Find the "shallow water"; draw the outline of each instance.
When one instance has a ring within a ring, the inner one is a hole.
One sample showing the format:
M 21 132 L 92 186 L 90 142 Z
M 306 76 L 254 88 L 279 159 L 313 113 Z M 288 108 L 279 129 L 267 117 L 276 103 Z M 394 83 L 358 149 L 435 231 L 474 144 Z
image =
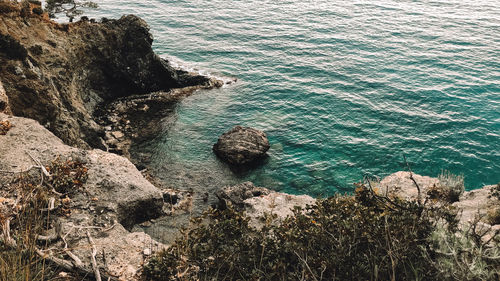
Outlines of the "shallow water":
M 382 177 L 405 168 L 403 154 L 407 157 L 414 172 L 435 177 L 444 169 L 465 175 L 467 189 L 500 182 L 500 7 L 497 1 L 440 0 L 436 1 L 349 1 L 303 0 L 273 1 L 267 0 L 225 1 L 215 0 L 195 1 L 163 0 L 141 1 L 97 1 L 101 8 L 89 12 L 91 17 L 118 17 L 122 14 L 134 13 L 144 18 L 150 25 L 155 38 L 154 50 L 179 65 L 214 75 L 239 78 L 238 83 L 216 90 L 198 92 L 177 105 L 175 116 L 165 120 L 165 132 L 139 147 L 138 151 L 151 153 L 150 166 L 172 187 L 211 190 L 227 184 L 250 180 L 258 185 L 293 193 L 306 193 L 317 196 L 353 190 L 352 184 L 366 175 Z M 244 173 L 236 174 L 215 158 L 211 150 L 219 135 L 237 124 L 256 127 L 267 132 L 272 146 L 264 166 Z

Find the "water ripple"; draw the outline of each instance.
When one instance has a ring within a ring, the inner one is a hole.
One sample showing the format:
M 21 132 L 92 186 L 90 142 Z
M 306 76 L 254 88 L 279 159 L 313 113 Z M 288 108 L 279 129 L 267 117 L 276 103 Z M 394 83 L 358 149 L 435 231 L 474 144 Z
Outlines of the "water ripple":
M 190 96 L 175 109 L 178 115 L 167 133 L 141 146 L 139 150 L 153 153 L 151 163 L 169 184 L 186 188 L 211 189 L 248 179 L 275 189 L 315 195 L 351 191 L 353 183 L 367 174 L 383 176 L 404 168 L 401 155 L 406 154 L 414 171 L 435 177 L 443 168 L 465 176 L 468 189 L 500 181 L 500 39 L 500 7 L 496 1 L 488 0 L 383 1 L 269 0 L 228 1 L 216 0 L 152 0 L 148 1 L 100 0 L 100 10 L 90 11 L 94 17 L 117 17 L 122 14 L 134 13 L 144 17 L 151 26 L 155 39 L 154 47 L 156 51 L 191 69 L 238 77 L 240 81 L 234 86 Z M 254 126 L 267 130 L 272 146 L 265 165 L 251 172 L 237 176 L 212 155 L 211 146 L 219 134 L 237 124 Z

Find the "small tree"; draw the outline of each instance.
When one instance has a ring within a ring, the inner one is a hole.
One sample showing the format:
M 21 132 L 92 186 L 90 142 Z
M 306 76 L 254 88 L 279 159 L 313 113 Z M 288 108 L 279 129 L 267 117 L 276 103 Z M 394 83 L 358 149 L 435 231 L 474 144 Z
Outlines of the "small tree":
M 78 16 L 83 14 L 82 8 L 98 8 L 98 6 L 95 2 L 87 1 L 63 0 L 47 0 L 45 8 L 51 18 L 55 18 L 56 14 L 64 13 L 69 20 L 69 22 L 73 22 L 74 18 Z

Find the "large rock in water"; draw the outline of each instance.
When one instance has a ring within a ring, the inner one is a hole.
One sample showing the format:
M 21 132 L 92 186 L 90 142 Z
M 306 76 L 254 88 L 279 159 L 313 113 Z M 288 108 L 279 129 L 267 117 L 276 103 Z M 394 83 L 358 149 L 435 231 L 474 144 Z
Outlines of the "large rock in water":
M 249 127 L 235 126 L 235 127 L 221 136 L 216 144 L 214 144 L 213 149 L 217 156 L 231 164 L 238 165 L 242 165 L 250 163 L 260 158 L 262 158 L 270 147 L 269 142 L 265 133 L 259 130 Z

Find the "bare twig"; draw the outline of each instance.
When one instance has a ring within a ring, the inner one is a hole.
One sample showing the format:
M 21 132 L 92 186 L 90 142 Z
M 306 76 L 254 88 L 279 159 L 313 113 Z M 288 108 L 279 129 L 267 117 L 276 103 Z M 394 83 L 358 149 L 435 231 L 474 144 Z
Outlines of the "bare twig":
M 76 261 L 74 263 L 65 259 L 57 258 L 50 254 L 46 253 L 39 249 L 35 248 L 36 253 L 42 258 L 54 264 L 64 270 L 77 273 L 83 276 L 93 277 L 97 279 L 94 272 L 88 269 L 83 264 Z M 109 280 L 117 280 L 117 278 L 104 274 L 103 276 Z M 77 260 L 81 260 L 74 255 L 73 255 Z
M 5 224 L 2 224 L 3 240 L 4 244 L 10 247 L 15 248 L 17 245 L 16 241 L 10 237 L 10 219 L 6 219 L 4 223 Z
M 385 196 L 383 196 L 377 195 L 373 188 L 371 184 L 371 181 L 366 177 L 365 176 L 365 181 L 367 182 L 371 193 L 374 197 L 376 199 L 380 201 L 384 201 L 398 208 L 403 210 L 407 210 L 409 208 L 406 208 L 403 206 L 399 204 L 398 204 L 389 198 L 388 198 L 387 193 L 387 191 Z M 388 208 L 394 211 L 396 211 L 390 207 L 391 206 L 386 205 Z
M 53 197 L 52 196 L 49 200 L 48 206 L 47 208 L 43 208 L 39 210 L 43 212 L 48 212 L 53 210 L 56 209 L 55 204 L 55 198 Z
M 68 249 L 64 249 L 65 253 L 71 258 L 73 259 L 75 266 L 79 268 L 83 268 L 84 266 L 83 262 L 74 254 Z
M 46 242 L 51 243 L 58 240 L 59 238 L 56 233 L 51 235 L 46 236 L 44 235 L 38 235 L 36 236 L 36 240 Z
M 294 252 L 301 262 L 303 262 L 306 267 L 315 281 L 319 281 L 318 280 L 307 263 L 307 261 L 302 258 L 295 250 Z
M 406 157 L 403 153 L 403 157 L 410 174 L 410 179 L 412 180 L 416 187 L 418 192 L 417 203 L 418 201 L 419 206 L 421 206 L 421 189 L 420 187 L 414 178 L 413 175 L 412 171 L 408 162 L 407 161 Z
M 88 240 L 92 247 L 91 259 L 92 265 L 93 270 L 94 270 L 96 281 L 102 281 L 101 278 L 99 270 L 97 264 L 96 260 L 97 250 L 94 243 L 89 231 L 87 231 L 87 234 Z
M 50 174 L 38 159 L 34 158 L 28 151 L 25 151 L 35 163 L 39 166 L 43 173 L 46 177 L 50 177 L 51 176 Z
M 4 170 L 0 170 L 0 173 L 9 174 L 13 174 L 24 173 L 29 171 L 34 168 L 40 168 L 39 166 L 35 165 L 31 165 L 30 167 L 24 170 L 18 171 L 12 171 Z

